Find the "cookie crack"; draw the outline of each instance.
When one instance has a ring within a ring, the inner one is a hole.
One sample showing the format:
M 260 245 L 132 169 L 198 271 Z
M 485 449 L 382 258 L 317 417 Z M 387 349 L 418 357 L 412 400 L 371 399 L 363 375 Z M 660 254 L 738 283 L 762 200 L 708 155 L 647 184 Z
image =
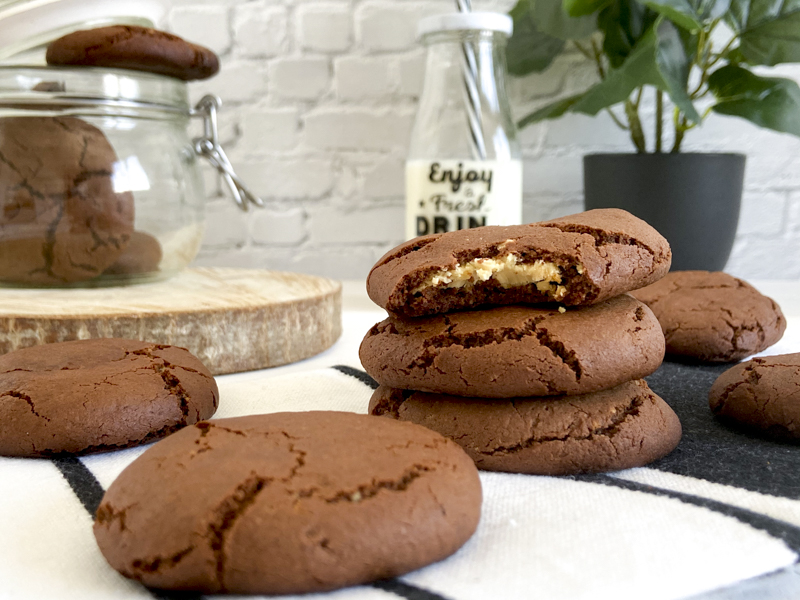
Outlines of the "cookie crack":
M 32 399 L 29 395 L 23 393 L 15 390 L 8 390 L 10 391 L 3 392 L 0 396 L 6 396 L 15 398 L 21 400 L 25 401 L 29 406 L 31 412 L 35 416 L 49 422 L 52 420 L 36 411 L 35 405 Z
M 508 327 L 461 334 L 452 331 L 453 327 L 449 325 L 445 332 L 427 339 L 423 343 L 423 349 L 421 355 L 411 363 L 411 367 L 429 368 L 433 363 L 437 355 L 437 350 L 457 346 L 467 349 L 482 347 L 507 341 L 518 341 L 530 336 L 537 336 L 536 329 L 538 324 L 544 320 L 546 316 L 539 316 L 528 320 L 520 327 Z
M 611 234 L 585 225 L 577 224 L 564 224 L 553 223 L 549 224 L 542 224 L 541 227 L 549 227 L 557 229 L 565 233 L 574 233 L 590 235 L 594 240 L 594 245 L 597 247 L 608 245 L 626 245 L 639 247 L 655 257 L 656 254 L 652 248 L 638 240 L 625 234 L 619 233 Z
M 307 454 L 305 451 L 296 448 L 295 444 L 289 442 L 289 450 L 295 457 L 295 464 L 292 468 L 288 476 L 280 480 L 283 482 L 289 482 L 296 476 L 305 465 L 305 458 Z
M 133 504 L 120 509 L 116 509 L 109 504 L 101 504 L 96 513 L 96 521 L 98 524 L 107 526 L 115 522 L 119 522 L 120 528 L 123 531 L 127 530 L 126 521 L 127 515 L 127 511 L 137 505 Z
M 395 480 L 374 480 L 368 484 L 359 486 L 355 489 L 344 491 L 340 491 L 331 497 L 323 498 L 327 504 L 334 504 L 342 502 L 358 502 L 366 500 L 376 496 L 381 490 L 385 490 L 393 492 L 400 492 L 404 491 L 417 479 L 425 473 L 435 471 L 435 469 L 424 465 L 416 464 L 402 473 L 401 477 Z
M 26 181 L 26 178 L 16 165 L 10 160 L 0 151 L 0 162 L 7 165 L 10 169 L 16 173 L 23 181 Z
M 235 523 L 254 502 L 258 496 L 268 484 L 272 482 L 271 478 L 260 477 L 253 472 L 250 477 L 236 487 L 232 495 L 221 502 L 214 511 L 212 520 L 209 524 L 207 530 L 207 538 L 216 562 L 216 580 L 220 591 L 226 590 L 224 581 L 226 565 L 225 543 L 227 535 Z
M 622 424 L 630 418 L 637 417 L 645 399 L 636 396 L 622 411 L 618 411 L 611 419 L 609 423 L 601 427 L 597 427 L 591 430 L 585 435 L 574 435 L 569 433 L 559 436 L 538 436 L 534 434 L 519 443 L 507 446 L 500 446 L 487 450 L 477 450 L 480 454 L 488 456 L 511 454 L 527 449 L 535 445 L 548 442 L 587 441 L 599 436 L 611 438 L 618 432 Z
M 130 567 L 137 572 L 132 575 L 138 580 L 141 580 L 142 574 L 146 573 L 148 574 L 157 572 L 163 569 L 173 568 L 185 557 L 195 550 L 195 546 L 190 546 L 168 556 L 159 556 L 152 558 L 142 558 L 133 560 Z
M 65 208 L 65 202 L 62 195 L 55 203 L 57 212 L 55 216 L 49 225 L 45 234 L 45 239 L 42 249 L 42 253 L 45 263 L 42 269 L 47 275 L 55 279 L 62 279 L 53 272 L 53 266 L 55 258 L 56 232 L 58 226 L 62 219 Z
M 552 338 L 547 330 L 543 328 L 535 329 L 535 334 L 541 345 L 547 348 L 569 368 L 572 370 L 575 376 L 576 382 L 580 382 L 582 377 L 582 366 L 576 354 L 573 350 L 569 350 L 562 342 Z
M 161 349 L 154 346 L 134 351 L 129 351 L 129 355 L 145 356 L 155 361 L 159 361 L 149 367 L 162 378 L 166 390 L 177 398 L 180 410 L 183 416 L 182 426 L 188 424 L 190 409 L 190 396 L 171 369 L 171 363 L 161 357 L 155 356 L 152 352 L 153 349 Z M 199 419 L 199 413 L 195 415 Z
M 373 414 L 377 416 L 389 415 L 395 419 L 399 419 L 399 410 L 402 405 L 414 392 L 411 390 L 393 390 L 388 397 L 381 398 L 373 409 Z
M 756 385 L 761 378 L 761 374 L 756 371 L 756 366 L 762 366 L 758 363 L 759 359 L 754 359 L 754 362 L 746 367 L 742 374 L 743 378 L 740 380 L 728 385 L 721 393 L 716 404 L 710 407 L 713 414 L 717 415 L 721 413 L 725 410 L 725 406 L 731 394 L 740 387 L 745 385 L 752 386 Z
M 177 398 L 180 410 L 183 416 L 183 426 L 188 423 L 190 408 L 190 396 L 183 387 L 179 380 L 173 373 L 166 364 L 154 364 L 151 368 L 162 378 L 166 390 Z

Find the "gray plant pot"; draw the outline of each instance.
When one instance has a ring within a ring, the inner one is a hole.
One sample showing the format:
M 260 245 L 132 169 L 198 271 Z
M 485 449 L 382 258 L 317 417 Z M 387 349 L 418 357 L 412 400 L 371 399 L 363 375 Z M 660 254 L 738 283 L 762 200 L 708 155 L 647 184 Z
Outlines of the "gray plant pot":
M 746 156 L 739 154 L 595 154 L 584 156 L 584 188 L 586 209 L 618 207 L 628 211 L 651 224 L 669 241 L 673 251 L 672 270 L 722 270 L 728 261 L 735 237 L 739 217 Z

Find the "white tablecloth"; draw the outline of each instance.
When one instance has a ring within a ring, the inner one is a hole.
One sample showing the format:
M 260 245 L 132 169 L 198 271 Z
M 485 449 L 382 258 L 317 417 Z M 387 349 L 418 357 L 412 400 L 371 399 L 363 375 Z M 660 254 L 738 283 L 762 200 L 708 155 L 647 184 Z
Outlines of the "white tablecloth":
M 605 475 L 570 478 L 483 473 L 484 501 L 481 522 L 475 536 L 453 557 L 395 580 L 303 598 L 368 600 L 388 598 L 472 600 L 546 598 L 674 599 L 702 594 L 704 598 L 787 598 L 800 596 L 800 576 L 796 572 L 800 540 L 800 446 L 784 446 L 742 437 L 745 450 L 739 458 L 737 440 L 719 429 L 706 408 L 689 411 L 685 440 L 673 456 L 657 465 Z M 91 511 L 113 479 L 144 450 L 138 448 L 74 459 L 40 460 L 0 458 L 0 598 L 78 600 L 176 597 L 168 592 L 151 591 L 120 576 L 107 565 L 93 541 Z M 333 348 L 307 361 L 275 369 L 217 378 L 222 398 L 216 418 L 277 411 L 323 409 L 365 412 L 372 388 L 359 363 L 356 350 L 366 330 L 383 316 L 368 304 L 360 290 L 346 286 L 343 336 Z M 718 372 L 666 364 L 650 385 L 682 386 L 673 399 L 684 407 Z M 800 284 L 763 286 L 784 304 L 790 322 L 786 337 L 767 353 L 800 352 L 800 304 L 795 300 Z M 780 465 L 783 472 L 770 472 L 770 465 Z

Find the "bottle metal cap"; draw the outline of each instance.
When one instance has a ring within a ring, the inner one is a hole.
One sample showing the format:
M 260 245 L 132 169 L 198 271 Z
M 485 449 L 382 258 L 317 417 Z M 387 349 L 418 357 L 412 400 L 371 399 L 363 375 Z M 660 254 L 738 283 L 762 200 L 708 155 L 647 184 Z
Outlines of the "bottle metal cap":
M 420 39 L 428 34 L 445 31 L 460 31 L 483 30 L 500 32 L 510 36 L 513 31 L 513 21 L 508 15 L 494 12 L 471 12 L 469 13 L 455 13 L 436 15 L 420 19 L 417 30 L 417 35 Z

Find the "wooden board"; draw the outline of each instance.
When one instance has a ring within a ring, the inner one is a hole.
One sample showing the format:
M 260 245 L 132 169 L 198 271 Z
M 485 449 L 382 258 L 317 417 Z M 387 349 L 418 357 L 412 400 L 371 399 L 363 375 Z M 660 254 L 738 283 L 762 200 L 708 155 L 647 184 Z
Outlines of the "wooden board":
M 237 269 L 205 268 L 188 270 L 169 280 L 156 283 L 108 288 L 80 289 L 0 289 L 0 354 L 34 345 L 80 339 L 108 337 L 130 338 L 185 347 L 203 361 L 214 374 L 248 371 L 291 363 L 314 355 L 330 347 L 341 335 L 341 284 L 324 278 L 292 273 Z

